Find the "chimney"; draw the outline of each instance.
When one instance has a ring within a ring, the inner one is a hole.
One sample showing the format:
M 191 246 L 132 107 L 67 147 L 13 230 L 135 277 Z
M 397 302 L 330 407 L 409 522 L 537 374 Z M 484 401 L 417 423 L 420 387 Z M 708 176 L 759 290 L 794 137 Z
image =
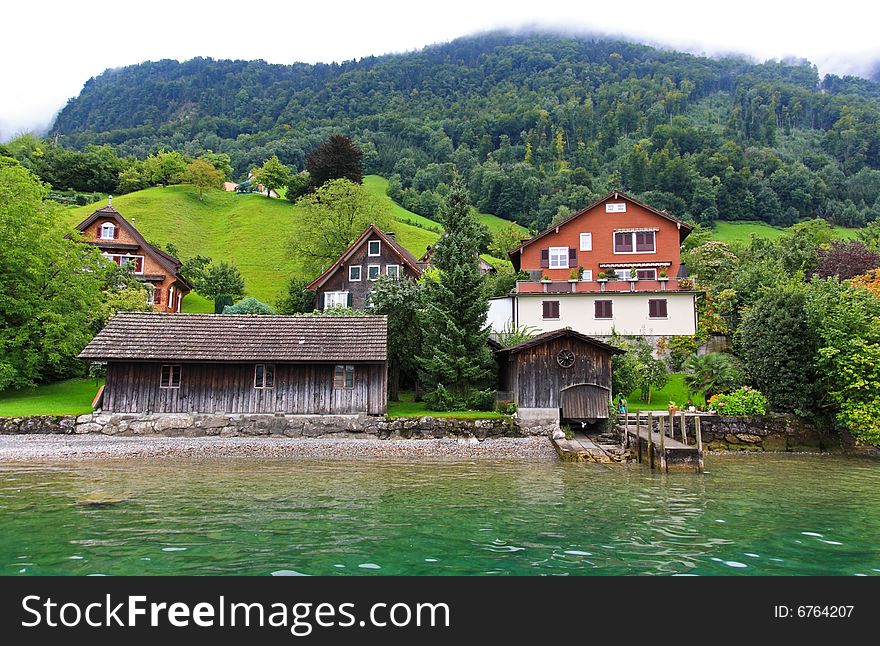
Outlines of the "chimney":
M 112 195 L 108 195 L 108 206 L 111 207 L 112 207 Z

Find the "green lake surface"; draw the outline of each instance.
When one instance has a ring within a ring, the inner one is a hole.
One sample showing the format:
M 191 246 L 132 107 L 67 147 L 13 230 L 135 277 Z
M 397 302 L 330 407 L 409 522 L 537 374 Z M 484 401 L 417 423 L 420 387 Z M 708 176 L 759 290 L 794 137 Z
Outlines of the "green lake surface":
M 768 455 L 706 457 L 706 474 L 659 474 L 639 465 L 581 465 L 550 461 L 326 461 L 242 459 L 78 462 L 0 465 L 0 575 L 269 574 L 344 575 L 624 575 L 878 575 L 880 564 L 880 462 L 859 457 Z

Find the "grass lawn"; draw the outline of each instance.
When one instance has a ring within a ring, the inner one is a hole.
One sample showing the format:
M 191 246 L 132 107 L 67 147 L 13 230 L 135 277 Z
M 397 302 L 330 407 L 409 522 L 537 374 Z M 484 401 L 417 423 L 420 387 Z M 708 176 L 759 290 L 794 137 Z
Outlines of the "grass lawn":
M 420 417 L 424 416 L 466 419 L 495 419 L 505 417 L 500 413 L 493 411 L 457 411 L 447 412 L 431 411 L 424 402 L 414 402 L 414 392 L 406 392 L 402 391 L 398 402 L 389 401 L 387 416 L 392 417 Z
M 667 410 L 669 401 L 674 400 L 680 407 L 684 406 L 688 398 L 692 399 L 694 405 L 699 406 L 704 404 L 704 398 L 698 394 L 689 394 L 684 381 L 684 375 L 680 373 L 669 374 L 669 380 L 664 388 L 652 392 L 651 402 L 644 402 L 640 400 L 640 391 L 637 389 L 630 394 L 627 399 L 629 411 Z
M 774 239 L 784 234 L 785 230 L 759 221 L 737 221 L 733 222 L 721 221 L 716 221 L 715 225 L 712 230 L 712 238 L 725 243 L 749 243 L 752 235 L 762 238 Z M 856 238 L 859 229 L 846 228 L 836 225 L 833 230 L 837 238 L 846 240 Z
M 11 417 L 33 415 L 66 415 L 83 414 L 92 412 L 91 403 L 98 389 L 93 378 L 76 378 L 26 389 L 0 392 L 0 417 Z
M 244 277 L 247 295 L 273 305 L 294 272 L 287 242 L 299 231 L 299 208 L 287 201 L 251 194 L 239 194 L 214 191 L 207 193 L 202 202 L 193 187 L 186 185 L 153 188 L 114 197 L 114 207 L 137 227 L 147 240 L 158 244 L 173 243 L 184 257 L 200 254 L 219 260 L 234 261 Z M 401 244 L 418 257 L 439 238 L 439 234 L 404 222 L 395 224 L 395 233 Z M 67 209 L 68 221 L 72 227 L 105 203 Z M 212 311 L 212 306 L 203 299 L 190 294 L 184 301 L 184 312 Z

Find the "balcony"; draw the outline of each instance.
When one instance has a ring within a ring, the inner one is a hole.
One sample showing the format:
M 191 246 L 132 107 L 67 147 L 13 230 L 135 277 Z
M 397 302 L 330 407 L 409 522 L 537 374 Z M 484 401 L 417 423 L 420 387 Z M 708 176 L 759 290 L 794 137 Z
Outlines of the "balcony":
M 694 289 L 687 279 L 668 278 L 657 280 L 627 280 L 559 281 L 516 281 L 516 294 L 525 294 L 546 293 L 550 294 L 573 293 L 607 293 L 640 292 L 684 291 Z

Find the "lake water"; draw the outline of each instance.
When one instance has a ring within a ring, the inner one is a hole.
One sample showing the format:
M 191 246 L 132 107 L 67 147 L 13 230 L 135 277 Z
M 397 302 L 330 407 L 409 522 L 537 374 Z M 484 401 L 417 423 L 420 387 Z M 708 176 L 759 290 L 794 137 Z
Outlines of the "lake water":
M 87 574 L 250 574 L 366 575 L 385 574 L 551 575 L 674 574 L 723 575 L 880 575 L 880 464 L 875 460 L 826 456 L 707 456 L 705 474 L 660 475 L 639 465 L 580 465 L 557 462 L 334 461 L 318 462 L 247 459 L 89 462 L 0 467 L 0 575 Z M 105 499 L 111 504 L 84 504 Z

